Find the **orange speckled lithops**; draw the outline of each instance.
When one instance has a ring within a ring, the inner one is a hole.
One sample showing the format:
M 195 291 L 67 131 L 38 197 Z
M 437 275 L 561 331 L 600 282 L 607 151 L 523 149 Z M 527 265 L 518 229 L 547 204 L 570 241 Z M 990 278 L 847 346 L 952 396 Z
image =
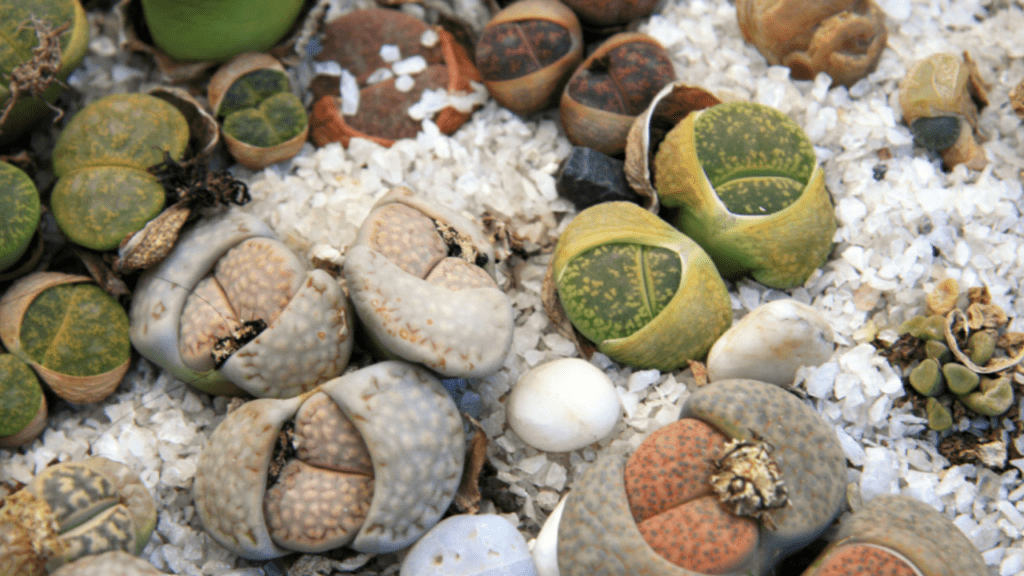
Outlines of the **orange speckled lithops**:
M 842 549 L 828 559 L 818 572 L 819 576 L 921 576 L 919 572 L 911 566 L 903 559 L 890 551 L 871 545 L 851 545 Z

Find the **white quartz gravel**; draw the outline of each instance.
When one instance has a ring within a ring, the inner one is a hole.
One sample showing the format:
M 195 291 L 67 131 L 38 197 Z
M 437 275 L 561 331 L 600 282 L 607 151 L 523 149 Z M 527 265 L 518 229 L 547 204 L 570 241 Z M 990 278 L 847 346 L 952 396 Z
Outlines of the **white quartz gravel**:
M 682 80 L 702 86 L 725 99 L 747 99 L 778 107 L 805 128 L 814 145 L 836 203 L 839 225 L 833 257 L 801 287 L 779 292 L 745 279 L 729 285 L 736 320 L 764 302 L 789 298 L 811 305 L 831 323 L 839 347 L 822 366 L 798 370 L 797 382 L 812 404 L 836 429 L 848 459 L 853 505 L 882 493 L 905 492 L 941 510 L 980 548 L 994 575 L 1024 575 L 1024 459 L 1011 460 L 1002 472 L 979 465 L 952 465 L 935 450 L 939 438 L 909 406 L 900 374 L 864 340 L 874 327 L 891 340 L 900 322 L 924 310 L 924 295 L 947 276 L 958 280 L 962 288 L 985 285 L 1013 320 L 1010 330 L 1024 331 L 1024 299 L 1017 298 L 1024 269 L 1021 169 L 1024 165 L 1024 131 L 1008 105 L 1007 92 L 1024 77 L 1024 11 L 1020 0 L 883 0 L 890 40 L 876 72 L 849 88 L 832 87 L 824 74 L 812 81 L 790 81 L 787 68 L 768 67 L 759 53 L 742 39 L 732 2 L 672 0 L 638 28 L 663 42 Z M 522 373 L 543 362 L 576 354 L 571 344 L 554 331 L 541 306 L 540 287 L 552 244 L 575 210 L 555 193 L 553 174 L 569 150 L 554 111 L 521 118 L 489 102 L 451 137 L 444 136 L 427 120 L 420 135 L 387 149 L 356 139 L 347 151 L 336 145 L 306 149 L 291 162 L 254 174 L 239 168 L 255 199 L 243 209 L 264 218 L 298 255 L 340 264 L 371 204 L 392 186 L 406 185 L 438 202 L 478 218 L 488 213 L 506 221 L 524 239 L 531 258 L 502 273 L 517 312 L 513 351 L 500 372 L 470 385 L 483 399 L 481 423 L 489 438 L 488 459 L 523 505 L 505 516 L 530 539 L 576 478 L 600 452 L 630 451 L 651 431 L 676 418 L 694 380 L 691 372 L 634 371 L 597 354 L 590 360 L 616 384 L 623 416 L 607 440 L 567 453 L 549 454 L 526 445 L 507 429 L 502 400 Z M 225 412 L 229 400 L 198 393 L 140 360 L 115 394 L 101 405 L 54 407 L 44 436 L 19 452 L 0 451 L 0 479 L 25 483 L 48 463 L 98 454 L 129 464 L 152 491 L 160 510 L 158 525 L 143 555 L 161 569 L 175 574 L 220 575 L 250 565 L 230 555 L 203 533 L 191 503 L 190 491 L 199 449 Z M 913 61 L 936 51 L 970 51 L 990 85 L 991 104 L 979 117 L 990 165 L 979 173 L 960 168 L 943 173 L 937 158 L 914 146 L 897 104 L 897 83 Z M 130 91 L 160 79 L 143 58 L 113 51 L 103 37 L 116 38 L 107 15 L 92 13 L 95 38 L 83 65 L 68 82 L 89 101 L 109 92 Z M 995 433 L 1008 445 L 1024 449 L 1024 438 L 1008 418 L 962 418 L 953 429 Z M 483 501 L 482 512 L 496 512 L 493 502 Z

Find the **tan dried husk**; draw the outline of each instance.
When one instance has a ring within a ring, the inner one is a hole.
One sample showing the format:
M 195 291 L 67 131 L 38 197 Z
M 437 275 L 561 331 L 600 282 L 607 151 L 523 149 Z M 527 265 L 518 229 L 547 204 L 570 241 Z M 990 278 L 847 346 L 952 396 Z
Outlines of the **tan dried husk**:
M 1024 359 L 1024 347 L 1019 351 L 1017 355 L 1011 358 L 1000 358 L 989 361 L 986 366 L 980 366 L 972 361 L 970 357 L 961 350 L 957 341 L 954 331 L 961 332 L 965 340 L 970 334 L 970 328 L 967 315 L 958 309 L 954 309 L 947 314 L 944 330 L 947 345 L 959 362 L 978 374 L 992 374 L 1008 370 L 1020 364 Z
M 105 373 L 88 376 L 72 376 L 56 372 L 34 361 L 24 353 L 20 341 L 22 321 L 29 306 L 39 294 L 52 287 L 65 284 L 93 282 L 90 277 L 54 272 L 40 272 L 32 276 L 27 277 L 10 288 L 0 300 L 0 340 L 9 351 L 19 356 L 34 369 L 43 381 L 47 383 L 56 394 L 67 401 L 77 404 L 96 402 L 104 399 L 116 389 L 129 368 L 130 359 L 119 366 Z
M 655 96 L 646 110 L 635 119 L 628 133 L 625 152 L 626 156 L 624 169 L 628 183 L 643 199 L 643 206 L 652 212 L 658 213 L 659 203 L 655 185 L 655 176 L 652 172 L 654 154 L 667 132 L 658 126 L 675 126 L 689 113 L 721 103 L 720 99 L 702 88 L 679 81 L 667 85 Z
M 162 85 L 146 89 L 146 93 L 161 99 L 169 103 L 181 112 L 186 119 L 189 127 L 189 142 L 181 164 L 188 165 L 204 160 L 213 153 L 220 140 L 219 135 L 219 128 L 215 118 L 189 91 L 179 87 Z

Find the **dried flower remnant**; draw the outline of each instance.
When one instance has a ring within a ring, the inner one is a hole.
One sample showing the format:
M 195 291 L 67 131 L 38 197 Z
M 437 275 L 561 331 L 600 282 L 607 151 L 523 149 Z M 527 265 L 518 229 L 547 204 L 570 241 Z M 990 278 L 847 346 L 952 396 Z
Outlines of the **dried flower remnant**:
M 731 508 L 732 513 L 738 516 L 749 516 L 762 522 L 770 528 L 775 529 L 770 514 L 772 510 L 784 507 L 789 504 L 786 487 L 778 466 L 770 457 L 773 447 L 769 444 L 760 440 L 748 440 L 732 439 L 723 447 L 724 455 L 714 462 L 713 471 L 709 481 L 722 502 Z
M 19 101 L 28 96 L 40 98 L 50 109 L 57 113 L 54 124 L 63 117 L 64 111 L 43 98 L 44 92 L 55 82 L 62 86 L 66 87 L 65 83 L 57 77 L 61 70 L 62 59 L 60 36 L 70 28 L 70 22 L 66 22 L 55 28 L 48 22 L 39 19 L 32 15 L 29 21 L 22 23 L 17 30 L 33 29 L 38 40 L 38 45 L 32 49 L 31 59 L 11 70 L 8 88 L 10 95 L 0 116 L 0 131 L 10 112 Z

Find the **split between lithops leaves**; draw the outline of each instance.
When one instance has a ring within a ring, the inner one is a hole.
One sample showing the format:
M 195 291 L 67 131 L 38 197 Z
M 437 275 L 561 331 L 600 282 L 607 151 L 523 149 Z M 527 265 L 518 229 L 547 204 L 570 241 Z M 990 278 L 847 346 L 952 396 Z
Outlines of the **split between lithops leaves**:
M 705 356 L 714 342 L 731 325 L 732 313 L 728 291 L 707 254 L 695 243 L 658 217 L 634 204 L 626 202 L 608 202 L 593 206 L 579 213 L 561 234 L 551 262 L 550 278 L 557 290 L 558 301 L 572 325 L 603 353 L 628 365 L 669 371 Z
M 248 559 L 270 559 L 298 550 L 320 552 L 346 545 L 362 553 L 390 553 L 409 546 L 439 520 L 454 498 L 462 473 L 465 443 L 461 417 L 450 395 L 433 375 L 424 369 L 402 361 L 385 361 L 335 379 L 297 398 L 255 400 L 230 413 L 214 432 L 200 457 L 193 490 L 197 511 L 207 532 L 230 551 Z M 295 423 L 278 451 L 275 447 L 288 421 Z M 279 467 L 267 488 L 272 462 Z
M 785 114 L 768 106 L 747 102 L 728 102 L 690 113 L 666 135 L 655 156 L 653 180 L 662 204 L 680 207 L 676 226 L 708 252 L 724 278 L 731 279 L 749 272 L 754 279 L 770 287 L 785 288 L 801 285 L 828 257 L 837 225 L 833 204 L 812 146 L 804 131 Z
M 815 411 L 778 386 L 750 380 L 724 380 L 704 387 L 691 394 L 683 408 L 682 419 L 659 436 L 657 431 L 628 461 L 622 456 L 603 456 L 586 471 L 568 495 L 559 527 L 558 548 L 559 568 L 565 576 L 588 575 L 613 572 L 684 576 L 701 574 L 764 575 L 782 557 L 809 543 L 826 529 L 845 506 L 846 482 L 845 458 L 834 431 Z M 762 470 L 778 469 L 777 481 L 760 484 L 742 471 L 754 468 L 723 467 L 723 456 L 743 445 L 753 447 L 754 462 L 761 447 L 769 452 Z M 726 480 L 726 496 L 742 493 L 750 497 L 720 503 L 721 495 L 712 496 L 717 474 Z M 776 494 L 779 487 L 784 486 L 787 503 L 777 507 L 756 505 L 764 495 Z M 669 551 L 680 564 L 675 564 L 655 551 L 658 547 Z M 736 516 L 739 502 L 748 516 Z M 718 461 L 718 468 L 707 465 L 710 460 Z

